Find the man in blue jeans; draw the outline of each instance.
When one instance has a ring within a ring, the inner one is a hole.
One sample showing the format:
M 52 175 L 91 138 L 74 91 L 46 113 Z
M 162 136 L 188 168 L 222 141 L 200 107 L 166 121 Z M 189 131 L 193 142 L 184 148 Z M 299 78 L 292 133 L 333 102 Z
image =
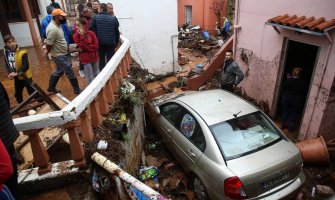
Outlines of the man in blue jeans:
M 48 90 L 46 91 L 56 93 L 60 92 L 56 87 L 57 83 L 61 76 L 65 73 L 69 80 L 73 88 L 75 94 L 78 94 L 82 91 L 79 87 L 77 78 L 72 68 L 71 57 L 68 51 L 68 46 L 65 40 L 63 31 L 60 25 L 66 23 L 66 18 L 67 14 L 60 9 L 54 9 L 52 13 L 53 19 L 48 26 L 46 32 L 46 37 L 47 37 L 45 41 L 46 45 L 46 54 L 51 53 L 52 58 L 56 65 L 56 69 L 50 77 Z
M 99 9 L 99 14 L 94 17 L 90 25 L 90 30 L 91 30 L 95 32 L 99 42 L 99 67 L 101 72 L 104 67 L 105 67 L 106 63 L 107 62 L 111 59 L 115 52 L 116 44 L 117 46 L 120 36 L 117 20 L 115 16 L 112 16 L 108 13 L 107 4 L 103 3 L 101 3 Z

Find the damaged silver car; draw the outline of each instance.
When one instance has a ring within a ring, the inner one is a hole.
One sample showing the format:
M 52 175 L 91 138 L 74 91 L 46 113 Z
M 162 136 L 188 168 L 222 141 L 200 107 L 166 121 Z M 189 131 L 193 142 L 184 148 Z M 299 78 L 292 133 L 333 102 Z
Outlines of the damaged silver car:
M 198 199 L 202 200 L 209 199 L 215 200 L 220 199 L 276 199 L 287 198 L 293 195 L 306 180 L 302 169 L 303 163 L 300 152 L 296 146 L 275 126 L 274 122 L 256 107 L 243 99 L 231 93 L 221 90 L 210 90 L 199 92 L 186 92 L 179 94 L 168 94 L 154 98 L 146 104 L 147 116 L 166 146 L 183 167 L 192 177 L 192 185 Z

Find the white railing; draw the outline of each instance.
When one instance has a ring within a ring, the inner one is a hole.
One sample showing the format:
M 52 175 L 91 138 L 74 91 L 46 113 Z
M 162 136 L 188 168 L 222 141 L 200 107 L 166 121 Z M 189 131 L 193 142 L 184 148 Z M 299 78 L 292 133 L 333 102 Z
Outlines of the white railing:
M 121 61 L 125 56 L 129 50 L 130 46 L 130 42 L 128 39 L 121 35 L 121 39 L 123 42 L 121 46 L 114 55 L 104 68 L 85 90 L 72 101 L 65 107 L 59 111 L 55 111 L 47 113 L 39 114 L 18 118 L 13 120 L 16 127 L 19 131 L 25 131 L 33 129 L 38 129 L 52 126 L 56 126 L 63 125 L 69 122 L 76 120 L 79 116 L 92 102 L 98 95 L 101 90 L 116 70 L 119 65 Z

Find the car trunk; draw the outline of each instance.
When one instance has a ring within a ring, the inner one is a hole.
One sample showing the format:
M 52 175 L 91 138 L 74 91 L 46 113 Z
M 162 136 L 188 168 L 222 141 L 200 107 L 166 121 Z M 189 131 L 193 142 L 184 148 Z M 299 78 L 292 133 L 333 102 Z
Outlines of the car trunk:
M 300 153 L 298 149 L 294 147 L 293 148 L 294 144 L 285 140 L 282 140 L 267 148 L 251 154 L 242 157 L 227 161 L 227 167 L 240 179 L 243 184 L 246 193 L 249 198 L 257 197 L 268 191 L 281 185 L 294 179 L 300 174 L 301 170 L 302 161 Z

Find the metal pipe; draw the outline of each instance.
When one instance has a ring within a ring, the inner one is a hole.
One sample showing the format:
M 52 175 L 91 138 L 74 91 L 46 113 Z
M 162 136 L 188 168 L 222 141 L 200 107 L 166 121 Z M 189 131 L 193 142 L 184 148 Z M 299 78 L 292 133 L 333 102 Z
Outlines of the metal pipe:
M 175 60 L 174 45 L 173 38 L 179 36 L 177 35 L 172 35 L 171 38 L 172 52 L 173 63 L 172 68 L 173 66 L 173 72 L 176 72 L 176 68 L 174 67 L 176 66 L 175 62 L 176 64 Z
M 238 29 L 240 29 L 241 26 L 239 24 L 239 17 L 240 5 L 240 1 L 238 0 L 236 0 L 235 7 L 235 22 L 234 26 L 238 26 L 240 28 L 235 29 L 234 32 L 233 48 L 233 50 L 234 54 L 233 52 L 234 58 L 236 55 L 237 39 L 237 35 Z
M 109 172 L 119 177 L 126 182 L 130 184 L 138 190 L 144 194 L 144 195 L 152 200 L 167 200 L 169 199 L 165 197 L 135 178 L 126 172 L 122 170 L 119 166 L 112 162 L 102 155 L 96 152 L 91 156 L 91 159 Z

